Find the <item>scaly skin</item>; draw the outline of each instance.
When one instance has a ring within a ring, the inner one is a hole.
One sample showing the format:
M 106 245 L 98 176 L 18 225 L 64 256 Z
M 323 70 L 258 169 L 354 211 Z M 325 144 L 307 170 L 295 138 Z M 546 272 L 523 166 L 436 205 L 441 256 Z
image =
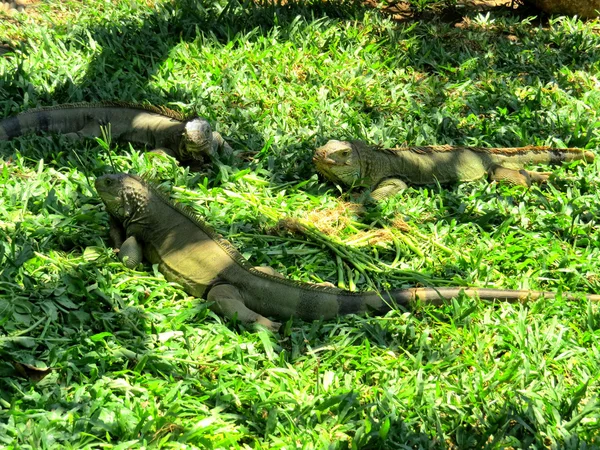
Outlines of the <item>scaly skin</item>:
M 118 102 L 105 102 L 101 103 L 82 103 L 61 105 L 30 110 L 0 121 L 0 141 L 7 140 L 29 133 L 51 132 L 64 134 L 74 139 L 102 137 L 101 127 L 110 125 L 111 139 L 132 142 L 146 145 L 156 151 L 161 151 L 185 163 L 203 161 L 205 157 L 227 156 L 231 155 L 231 149 L 218 132 L 213 132 L 208 120 L 197 117 L 187 121 L 175 112 L 162 108 Z
M 373 189 L 371 196 L 375 199 L 381 199 L 393 194 L 406 187 L 407 183 L 417 185 L 471 181 L 489 175 L 491 179 L 520 185 L 529 186 L 533 182 L 545 182 L 551 173 L 527 171 L 522 168 L 527 164 L 546 163 L 550 164 L 578 160 L 594 161 L 594 154 L 580 149 L 555 149 L 546 147 L 496 148 L 437 146 L 384 149 L 370 146 L 360 141 L 343 141 L 331 140 L 323 146 L 317 149 L 313 158 L 317 171 L 330 180 L 343 185 L 365 187 Z
M 157 190 L 137 177 L 129 174 L 113 174 L 100 177 L 95 182 L 96 188 L 111 217 L 111 235 L 119 249 L 119 257 L 129 267 L 136 267 L 144 256 L 150 263 L 157 264 L 167 280 L 179 283 L 189 295 L 208 298 L 216 312 L 226 317 L 250 324 L 258 323 L 276 331 L 281 324 L 269 320 L 266 316 L 282 319 L 296 317 L 306 320 L 329 319 L 338 315 L 370 312 L 383 313 L 395 306 L 407 307 L 418 301 L 439 304 L 464 292 L 466 296 L 509 301 L 555 297 L 555 293 L 460 287 L 423 288 L 393 290 L 381 294 L 374 291 L 359 293 L 285 279 L 270 268 L 255 268 L 228 242 L 219 236 L 194 214 L 173 203 Z M 600 295 L 586 295 L 589 299 L 600 300 Z M 568 298 L 576 298 L 569 294 L 562 294 Z

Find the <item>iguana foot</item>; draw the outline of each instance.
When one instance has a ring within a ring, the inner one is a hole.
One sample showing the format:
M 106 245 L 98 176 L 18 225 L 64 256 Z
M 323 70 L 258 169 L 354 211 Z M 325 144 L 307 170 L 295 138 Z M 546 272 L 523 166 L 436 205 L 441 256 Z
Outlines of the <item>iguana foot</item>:
M 523 169 L 519 170 L 511 169 L 500 166 L 496 166 L 490 170 L 489 175 L 490 180 L 528 187 L 529 187 L 534 183 L 541 184 L 547 182 L 553 172 L 544 172 L 530 171 Z
M 543 172 L 529 171 L 525 171 L 527 172 L 532 183 L 535 183 L 542 184 L 547 182 L 552 174 L 552 172 Z
M 256 320 L 255 324 L 259 326 L 262 326 L 273 332 L 278 332 L 282 324 L 278 322 L 274 322 L 261 316 Z
M 211 309 L 216 313 L 232 320 L 236 319 L 245 324 L 254 324 L 261 325 L 272 331 L 278 331 L 281 325 L 280 323 L 274 322 L 259 314 L 249 309 L 245 304 L 242 296 L 237 288 L 228 284 L 221 284 L 212 288 L 208 293 L 207 300 L 212 303 Z

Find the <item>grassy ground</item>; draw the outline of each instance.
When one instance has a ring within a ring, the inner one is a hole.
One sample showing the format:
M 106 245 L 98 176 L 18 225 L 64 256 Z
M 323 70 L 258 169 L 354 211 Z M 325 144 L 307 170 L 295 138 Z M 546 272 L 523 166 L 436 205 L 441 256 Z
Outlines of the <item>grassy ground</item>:
M 190 172 L 165 157 L 147 155 L 126 145 L 110 144 L 111 159 L 119 170 L 142 173 L 160 184 L 174 198 L 191 206 L 257 265 L 268 264 L 292 278 L 308 281 L 327 280 L 352 289 L 459 284 L 599 293 L 599 163 L 559 166 L 555 184 L 526 190 L 479 181 L 451 186 L 410 189 L 377 207 L 357 212 L 352 197 L 317 178 L 310 160 L 313 149 L 330 138 L 359 138 L 389 146 L 405 144 L 550 145 L 597 149 L 600 142 L 600 40 L 598 23 L 561 18 L 540 24 L 507 12 L 472 14 L 458 26 L 440 21 L 395 23 L 361 4 L 320 2 L 258 7 L 196 1 L 50 1 L 25 14 L 0 22 L 0 35 L 17 50 L 0 58 L 0 118 L 38 105 L 108 99 L 146 101 L 206 116 L 236 149 L 252 155 L 221 171 Z M 94 177 L 109 170 L 109 156 L 100 143 L 28 136 L 0 146 L 0 354 L 0 447 L 9 449 L 84 448 L 554 448 L 599 449 L 600 312 L 596 303 L 558 299 L 523 305 L 494 304 L 461 298 L 442 308 L 420 307 L 411 313 L 396 310 L 384 317 L 348 317 L 321 323 L 288 322 L 281 333 L 255 332 L 224 321 L 148 265 L 138 272 L 124 269 L 107 246 L 107 216 L 91 184 Z M 309 218 L 324 234 L 299 235 L 277 222 L 288 217 Z M 45 370 L 32 370 L 23 378 L 10 360 L 52 370 L 40 382 L 33 380 Z

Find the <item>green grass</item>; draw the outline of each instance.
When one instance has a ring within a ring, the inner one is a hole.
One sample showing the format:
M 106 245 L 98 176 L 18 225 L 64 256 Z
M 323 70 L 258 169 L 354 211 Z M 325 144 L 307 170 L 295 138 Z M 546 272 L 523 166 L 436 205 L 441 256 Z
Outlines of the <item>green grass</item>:
M 600 293 L 599 162 L 556 167 L 556 183 L 528 190 L 481 181 L 408 190 L 361 214 L 350 212 L 335 186 L 319 181 L 310 162 L 313 149 L 330 138 L 359 138 L 388 146 L 437 144 L 582 146 L 596 152 L 600 142 L 600 41 L 598 23 L 556 18 L 544 24 L 499 11 L 482 16 L 472 12 L 465 28 L 440 21 L 394 23 L 373 9 L 352 3 L 293 2 L 283 6 L 198 2 L 52 1 L 41 3 L 34 14 L 0 22 L 0 34 L 12 40 L 17 52 L 0 58 L 0 118 L 35 106 L 86 100 L 146 101 L 206 116 L 237 150 L 253 152 L 253 159 L 236 161 L 228 169 L 193 173 L 164 157 L 149 155 L 125 145 L 111 144 L 111 159 L 99 143 L 30 136 L 0 145 L 0 376 L 0 449 L 93 448 L 546 448 L 599 449 L 600 312 L 596 303 L 558 299 L 522 305 L 495 304 L 460 298 L 441 308 L 422 306 L 411 312 L 394 311 L 383 317 L 345 317 L 325 322 L 288 321 L 279 334 L 249 330 L 215 316 L 202 300 L 191 298 L 149 265 L 137 271 L 124 269 L 108 246 L 108 218 L 91 182 L 114 166 L 152 178 L 175 199 L 194 208 L 256 265 L 270 265 L 293 279 L 330 282 L 357 289 L 438 285 L 462 285 Z M 292 234 L 277 226 L 279 219 L 308 217 L 330 226 L 335 233 Z M 19 375 L 11 361 L 54 369 L 38 383 Z

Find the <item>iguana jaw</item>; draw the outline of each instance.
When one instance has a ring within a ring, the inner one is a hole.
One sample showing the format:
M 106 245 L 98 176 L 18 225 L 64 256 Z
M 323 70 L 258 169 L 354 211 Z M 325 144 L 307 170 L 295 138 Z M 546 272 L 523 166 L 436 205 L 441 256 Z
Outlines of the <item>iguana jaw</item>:
M 356 185 L 356 180 L 361 180 L 360 162 L 358 153 L 354 148 L 351 142 L 334 140 L 330 140 L 323 146 L 316 149 L 313 158 L 317 171 L 329 180 L 335 183 L 350 185 Z
M 181 143 L 180 152 L 180 157 L 184 159 L 190 159 L 202 161 L 207 156 L 212 156 L 213 150 L 212 146 L 213 136 L 212 127 L 206 119 L 202 118 L 196 118 L 187 122 L 185 128 Z

